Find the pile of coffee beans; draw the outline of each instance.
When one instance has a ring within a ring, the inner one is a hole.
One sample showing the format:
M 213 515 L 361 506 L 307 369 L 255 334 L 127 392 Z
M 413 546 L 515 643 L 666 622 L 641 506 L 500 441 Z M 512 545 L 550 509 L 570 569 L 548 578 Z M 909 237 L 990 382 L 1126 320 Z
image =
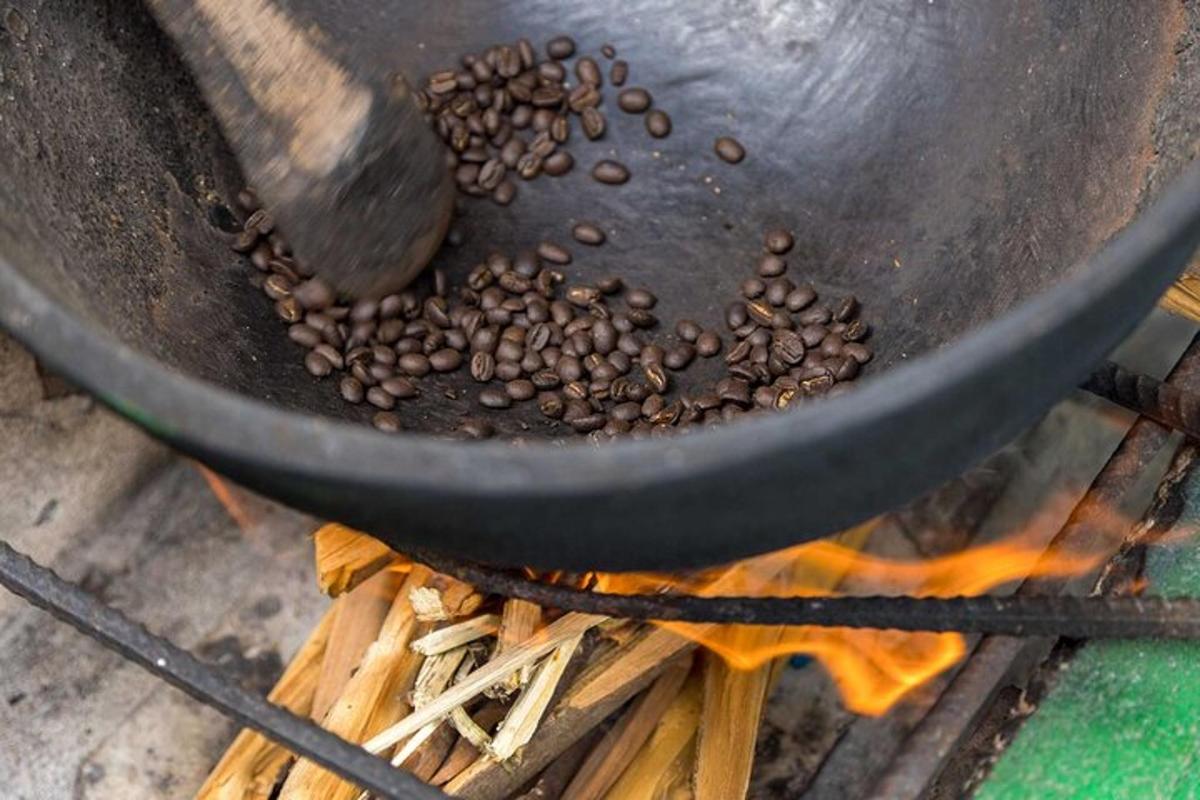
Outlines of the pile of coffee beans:
M 527 39 L 462 56 L 458 67 L 441 70 L 430 75 L 416 98 L 447 147 L 447 163 L 461 192 L 472 197 L 489 197 L 500 205 L 509 205 L 517 195 L 516 178 L 532 180 L 542 175 L 559 177 L 573 170 L 576 160 L 568 148 L 576 120 L 587 140 L 602 140 L 609 126 L 603 110 L 604 73 L 595 57 L 582 56 L 574 60 L 574 82 L 564 61 L 576 55 L 576 43 L 568 36 L 558 36 L 546 44 L 544 59 Z M 672 120 L 666 112 L 654 107 L 650 91 L 640 87 L 623 88 L 629 76 L 629 65 L 624 60 L 612 60 L 607 82 L 617 89 L 617 108 L 628 114 L 644 115 L 644 125 L 650 137 L 663 138 L 672 132 Z M 599 183 L 618 185 L 630 180 L 630 170 L 618 161 L 600 160 L 590 172 Z M 611 61 L 617 53 L 610 44 L 601 48 L 602 55 Z
M 402 404 L 421 395 L 430 375 L 465 373 L 478 388 L 473 398 L 480 412 L 466 416 L 452 433 L 464 438 L 488 438 L 496 433 L 488 417 L 524 403 L 534 403 L 548 426 L 601 440 L 624 435 L 641 438 L 734 419 L 743 414 L 779 410 L 807 399 L 844 392 L 873 355 L 865 342 L 870 333 L 853 295 L 822 303 L 814 286 L 787 278 L 793 233 L 782 229 L 765 232 L 761 257 L 724 313 L 724 334 L 691 319 L 678 320 L 667 334 L 654 312 L 658 300 L 649 288 L 626 286 L 620 277 L 571 279 L 565 270 L 576 261 L 570 248 L 550 240 L 514 254 L 494 252 L 470 271 L 462 285 L 452 285 L 444 270 L 432 268 L 413 287 L 377 300 L 344 298 L 292 257 L 289 247 L 251 189 L 237 198 L 247 217 L 232 246 L 256 267 L 253 281 L 272 302 L 292 341 L 304 349 L 304 366 L 315 379 L 332 381 L 346 404 L 374 406 L 373 425 L 386 433 L 404 429 Z M 584 56 L 575 61 L 573 87 L 562 61 L 576 54 L 576 42 L 563 35 L 547 42 L 544 61 L 526 39 L 461 58 L 461 68 L 433 73 L 418 97 L 448 148 L 448 162 L 461 192 L 507 205 L 517 195 L 513 175 L 527 179 L 570 172 L 575 160 L 565 149 L 575 116 L 589 140 L 603 137 L 608 123 L 601 110 L 603 80 L 597 60 Z M 623 112 L 644 115 L 646 131 L 655 138 L 670 135 L 672 122 L 643 87 L 620 90 L 616 103 Z M 724 358 L 724 375 L 711 385 L 683 378 L 698 359 Z M 589 249 L 604 246 L 608 236 L 599 224 L 580 220 L 569 231 L 575 242 Z M 600 160 L 590 172 L 600 184 L 628 182 L 631 172 L 618 161 Z M 600 52 L 611 61 L 609 84 L 623 87 L 630 69 L 608 44 Z M 718 137 L 714 152 L 728 163 L 740 163 L 746 151 L 735 139 Z

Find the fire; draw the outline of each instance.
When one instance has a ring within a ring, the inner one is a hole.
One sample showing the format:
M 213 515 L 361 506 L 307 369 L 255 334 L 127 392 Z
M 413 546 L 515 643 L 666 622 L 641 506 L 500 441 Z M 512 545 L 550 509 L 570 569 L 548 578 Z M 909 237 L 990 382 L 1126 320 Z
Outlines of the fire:
M 845 583 L 857 588 L 856 594 L 911 594 L 915 596 L 943 596 L 978 595 L 1016 579 L 1077 574 L 1096 565 L 1102 557 L 1088 554 L 1046 554 L 1045 547 L 1016 538 L 929 559 L 905 561 L 860 553 L 851 539 L 865 540 L 869 527 L 842 534 L 843 541 L 816 541 L 738 563 L 728 567 L 685 576 L 644 573 L 595 575 L 596 590 L 619 593 L 648 593 L 675 590 L 703 596 L 833 596 L 832 587 Z M 910 691 L 957 663 L 966 653 L 966 641 L 962 635 L 799 626 L 777 627 L 656 622 L 715 651 L 737 669 L 754 669 L 779 656 L 802 654 L 818 660 L 832 676 L 848 709 L 864 715 L 881 715 Z

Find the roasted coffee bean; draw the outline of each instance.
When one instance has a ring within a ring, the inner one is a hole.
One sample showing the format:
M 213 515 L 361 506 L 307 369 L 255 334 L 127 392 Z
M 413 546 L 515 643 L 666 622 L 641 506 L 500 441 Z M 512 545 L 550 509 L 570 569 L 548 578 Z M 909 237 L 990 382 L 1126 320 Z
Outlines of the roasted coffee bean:
M 608 420 L 604 414 L 595 413 L 571 420 L 570 424 L 575 431 L 579 433 L 587 433 L 598 430 L 604 427 Z
M 628 77 L 629 68 L 627 62 L 623 60 L 615 60 L 611 66 L 609 80 L 613 86 L 619 87 L 624 85 Z
M 396 399 L 393 395 L 384 390 L 381 386 L 368 388 L 365 396 L 368 403 L 376 407 L 386 411 L 390 411 L 395 407 Z
M 598 280 L 595 285 L 599 291 L 606 295 L 614 294 L 621 291 L 624 287 L 622 279 L 614 276 L 609 276 Z
M 567 105 L 571 112 L 582 115 L 586 109 L 597 107 L 601 103 L 602 97 L 594 84 L 583 83 L 572 90 L 567 96 Z
M 834 377 L 838 382 L 846 382 L 853 381 L 857 376 L 860 370 L 860 366 L 858 361 L 851 357 L 846 357 L 838 359 L 837 367 L 833 367 Z
M 507 167 L 498 158 L 493 158 L 483 164 L 479 171 L 478 178 L 478 183 L 480 187 L 488 191 L 492 191 L 496 189 L 504 179 Z
M 654 393 L 645 398 L 641 405 L 641 415 L 647 418 L 651 418 L 660 412 L 667 405 L 665 400 L 660 394 Z
M 627 305 L 631 308 L 645 310 L 651 309 L 657 304 L 657 298 L 652 293 L 645 289 L 638 288 L 627 291 L 624 298 Z
M 803 393 L 807 395 L 815 395 L 824 393 L 833 386 L 835 379 L 830 375 L 826 374 L 818 377 L 800 381 L 800 388 Z
M 642 371 L 648 386 L 654 391 L 660 394 L 666 392 L 670 384 L 670 380 L 668 375 L 664 369 L 663 365 L 657 362 L 643 363 Z
M 519 52 L 513 47 L 503 46 L 499 48 L 495 66 L 496 72 L 501 76 L 507 78 L 515 77 L 522 70 L 522 61 Z
M 311 348 L 321 343 L 323 339 L 319 331 L 304 323 L 297 323 L 289 327 L 288 332 L 288 336 L 292 341 L 305 347 Z
M 521 378 L 523 371 L 518 361 L 500 361 L 496 363 L 495 374 L 495 378 L 504 382 Z
M 657 109 L 653 109 L 648 112 L 645 117 L 645 126 L 648 133 L 655 138 L 665 138 L 672 132 L 672 122 L 670 116 L 664 111 Z
M 333 365 L 321 354 L 314 350 L 309 352 L 306 356 L 304 361 L 307 371 L 315 377 L 322 378 L 330 374 L 333 369 Z
M 434 371 L 442 373 L 454 371 L 462 364 L 462 354 L 457 350 L 449 348 L 442 348 L 433 353 L 429 357 L 429 361 L 430 365 Z
M 545 261 L 558 265 L 565 265 L 571 263 L 572 259 L 571 253 L 565 248 L 555 243 L 547 241 L 542 241 L 537 246 L 537 255 Z
M 532 92 L 531 101 L 535 108 L 559 108 L 565 99 L 565 93 L 561 87 L 551 85 L 540 87 Z M 549 125 L 545 128 L 549 130 Z
M 545 364 L 539 353 L 531 350 L 527 350 L 519 363 L 519 365 L 523 373 L 530 375 L 542 368 Z
M 515 129 L 522 130 L 527 128 L 531 125 L 534 112 L 532 106 L 523 104 L 516 107 L 511 114 L 509 118 L 510 123 Z
M 727 327 L 731 330 L 735 330 L 746 324 L 748 320 L 748 313 L 745 304 L 741 302 L 734 302 L 727 306 L 725 312 L 725 319 Z
M 663 363 L 667 368 L 678 371 L 684 369 L 694 360 L 696 353 L 696 348 L 690 344 L 684 343 L 680 344 L 668 350 L 663 357 Z
M 574 356 L 564 355 L 556 362 L 555 370 L 561 380 L 565 383 L 579 380 L 583 377 L 584 371 L 580 359 Z
M 592 352 L 594 344 L 591 337 L 587 331 L 579 330 L 567 338 L 564 344 L 564 350 L 570 349 L 576 356 L 582 358 Z
M 802 285 L 789 293 L 785 299 L 785 306 L 789 311 L 794 313 L 804 310 L 814 302 L 817 296 L 815 291 L 811 285 Z
M 485 420 L 469 417 L 461 421 L 458 426 L 457 431 L 463 437 L 474 440 L 481 440 L 490 438 L 495 435 L 495 429 L 493 425 Z
M 625 422 L 631 423 L 637 420 L 642 414 L 641 404 L 634 402 L 624 402 L 613 407 L 610 412 L 610 416 L 615 419 Z
M 497 346 L 495 353 L 497 361 L 519 362 L 524 354 L 524 349 L 523 345 L 506 337 L 502 337 Z
M 764 234 L 764 247 L 769 253 L 777 255 L 783 255 L 789 252 L 792 248 L 794 244 L 794 239 L 792 233 L 784 229 L 773 229 Z
M 767 278 L 778 277 L 784 274 L 787 269 L 787 264 L 785 260 L 778 255 L 770 254 L 765 254 L 760 260 L 757 266 L 757 273 L 760 277 Z
M 771 331 L 765 328 L 757 328 L 744 338 L 753 346 L 766 346 L 770 344 L 772 340 L 772 335 Z
M 574 165 L 574 159 L 569 153 L 560 150 L 547 157 L 542 164 L 542 170 L 549 176 L 556 177 L 564 175 L 572 169 Z
M 408 375 L 416 377 L 422 377 L 428 374 L 432 368 L 428 357 L 422 354 L 416 353 L 408 353 L 400 356 L 397 362 L 398 368 L 403 372 Z
M 540 412 L 545 416 L 552 419 L 557 419 L 563 417 L 564 405 L 562 398 L 557 393 L 545 391 L 537 395 L 537 401 Z
M 454 180 L 461 187 L 468 187 L 477 182 L 481 171 L 481 166 L 476 163 L 462 163 L 456 169 L 454 173 Z
M 337 299 L 331 286 L 319 278 L 313 278 L 296 286 L 292 291 L 292 295 L 304 310 L 319 310 L 327 308 Z
M 594 166 L 591 174 L 596 181 L 610 185 L 618 185 L 626 183 L 630 177 L 630 173 L 627 167 L 618 162 L 610 160 L 601 160 Z
M 585 308 L 591 303 L 599 299 L 600 295 L 599 290 L 592 286 L 576 285 L 567 288 L 564 295 L 566 300 L 573 305 L 578 307 Z
M 658 322 L 657 317 L 645 309 L 631 308 L 625 314 L 635 327 L 642 329 L 648 329 L 657 326 Z
M 747 341 L 744 340 L 739 342 L 726 354 L 725 359 L 728 364 L 735 364 L 744 360 L 748 357 L 753 346 Z
M 638 355 L 638 359 L 643 365 L 653 363 L 661 363 L 665 355 L 665 350 L 660 346 L 656 344 L 646 344 L 641 349 Z
M 793 284 L 785 278 L 782 278 L 770 281 L 767 285 L 764 297 L 769 304 L 778 308 L 785 306 L 787 297 L 794 288 Z
M 689 343 L 695 343 L 698 338 L 703 331 L 700 325 L 694 321 L 689 319 L 684 319 L 677 322 L 675 326 L 675 334 L 682 340 Z
M 766 303 L 759 300 L 755 300 L 745 304 L 745 307 L 751 320 L 759 325 L 770 327 L 774 316 L 774 310 Z
M 572 234 L 576 241 L 586 245 L 596 246 L 601 245 L 605 242 L 606 238 L 605 234 L 601 228 L 591 223 L 581 222 L 575 225 L 572 230 Z
M 806 347 L 800 334 L 790 331 L 780 331 L 775 334 L 772 351 L 776 356 L 786 364 L 794 366 L 802 362 L 806 353 Z
M 596 140 L 602 137 L 606 130 L 606 119 L 601 111 L 593 107 L 582 108 L 580 115 L 581 125 L 585 135 L 589 140 Z
M 481 405 L 486 408 L 499 410 L 509 408 L 512 404 L 512 400 L 507 393 L 497 388 L 488 387 L 484 389 L 479 393 L 478 400 Z
M 351 376 L 344 376 L 339 383 L 339 393 L 344 401 L 353 404 L 359 404 L 364 400 L 365 394 L 364 386 L 361 381 Z
M 547 55 L 552 59 L 561 60 L 569 58 L 575 53 L 576 45 L 573 39 L 565 35 L 560 35 L 553 38 L 547 43 L 546 48 Z
M 591 330 L 591 339 L 596 352 L 601 355 L 608 356 L 616 349 L 619 336 L 615 328 L 609 320 L 601 320 L 594 324 Z
M 831 321 L 832 315 L 828 307 L 820 305 L 810 307 L 799 313 L 796 318 L 796 323 L 802 326 L 815 325 L 825 325 Z
M 622 110 L 628 113 L 641 113 L 647 110 L 652 104 L 652 98 L 649 92 L 642 87 L 625 89 L 618 93 L 618 107 Z
M 851 358 L 860 364 L 867 364 L 871 359 L 873 354 L 867 346 L 856 342 L 850 342 L 843 346 L 843 354 Z
M 526 338 L 526 346 L 529 351 L 538 352 L 545 348 L 549 343 L 553 334 L 553 330 L 548 323 L 541 322 L 534 325 L 530 328 Z
M 277 301 L 292 296 L 292 283 L 282 276 L 277 274 L 271 274 L 265 278 L 262 287 L 265 294 L 272 300 Z
M 542 172 L 543 166 L 543 159 L 539 156 L 531 152 L 527 152 L 518 159 L 516 169 L 517 173 L 525 180 L 530 180 L 537 177 Z
M 736 139 L 727 136 L 723 136 L 716 139 L 714 145 L 714 151 L 721 159 L 731 164 L 736 164 L 741 162 L 744 158 L 746 153 L 744 147 Z
M 399 417 L 394 413 L 387 411 L 382 411 L 375 414 L 372 419 L 372 423 L 375 428 L 383 432 L 391 433 L 395 433 L 402 430 L 402 425 Z
M 234 236 L 231 246 L 234 251 L 243 254 L 249 253 L 257 247 L 260 237 L 257 230 L 247 229 L 240 232 Z
M 537 370 L 530 377 L 531 382 L 540 390 L 552 389 L 560 386 L 562 382 L 557 373 L 551 368 Z
M 536 387 L 530 380 L 524 379 L 511 380 L 505 384 L 505 390 L 509 397 L 517 401 L 525 401 L 533 398 L 536 393 Z
M 577 60 L 575 66 L 575 72 L 581 83 L 589 83 L 598 86 L 603 83 L 602 74 L 600 68 L 596 61 L 590 57 L 584 56 Z
M 411 399 L 419 396 L 419 391 L 417 387 L 410 379 L 400 376 L 383 379 L 379 384 L 379 388 L 398 399 Z
M 741 406 L 748 406 L 751 402 L 750 385 L 744 380 L 732 377 L 727 377 L 718 381 L 715 387 L 716 394 L 722 402 L 734 403 Z
M 719 335 L 714 332 L 708 331 L 703 331 L 696 339 L 695 344 L 697 353 L 702 357 L 707 358 L 713 357 L 719 353 L 721 349 L 722 343 Z
M 870 334 L 870 328 L 868 324 L 857 319 L 850 322 L 841 333 L 842 337 L 848 342 L 861 342 Z
M 634 333 L 623 333 L 618 336 L 617 342 L 617 346 L 620 351 L 631 357 L 638 357 L 641 353 L 644 346 L 643 342 Z
M 562 144 L 568 141 L 570 134 L 570 120 L 565 116 L 559 115 L 553 122 L 549 130 L 552 139 L 557 143 Z
M 594 410 L 589 403 L 577 400 L 569 400 L 564 400 L 564 410 L 562 416 L 563 421 L 568 423 L 594 413 Z
M 804 345 L 808 348 L 814 348 L 818 347 L 828 334 L 828 329 L 821 325 L 814 324 L 806 326 L 798 332 Z
M 681 402 L 678 400 L 668 404 L 655 414 L 647 419 L 651 424 L 665 426 L 673 425 L 680 420 L 680 417 L 683 412 L 683 407 Z
M 607 356 L 609 362 L 620 375 L 624 375 L 628 373 L 632 366 L 632 361 L 630 356 L 618 350 L 615 350 Z
M 570 401 L 585 401 L 588 399 L 590 392 L 588 384 L 582 380 L 567 382 L 563 387 L 562 392 L 565 398 Z
M 747 299 L 754 299 L 760 297 L 764 292 L 766 288 L 766 284 L 760 278 L 752 277 L 744 280 L 741 285 L 741 292 Z
M 325 358 L 335 369 L 343 369 L 345 365 L 343 357 L 339 351 L 327 343 L 323 342 L 313 347 L 313 352 L 318 354 Z
M 857 298 L 852 295 L 843 299 L 837 306 L 833 313 L 833 319 L 839 322 L 848 322 L 854 318 L 858 312 L 859 308 L 859 304 Z

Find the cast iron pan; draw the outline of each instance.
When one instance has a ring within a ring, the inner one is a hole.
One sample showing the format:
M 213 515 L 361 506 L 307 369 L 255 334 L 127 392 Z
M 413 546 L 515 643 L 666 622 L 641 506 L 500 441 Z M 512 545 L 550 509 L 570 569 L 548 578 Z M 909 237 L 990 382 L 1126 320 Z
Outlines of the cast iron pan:
M 603 446 L 555 439 L 533 408 L 494 417 L 501 429 L 524 442 L 460 443 L 441 438 L 478 392 L 464 377 L 429 382 L 423 399 L 402 409 L 409 432 L 392 438 L 361 425 L 370 412 L 345 408 L 331 383 L 312 380 L 221 230 L 240 177 L 209 114 L 169 46 L 136 3 L 10 3 L 0 36 L 0 323 L 55 367 L 146 428 L 245 484 L 301 508 L 363 528 L 400 547 L 413 544 L 488 562 L 556 567 L 664 568 L 724 561 L 821 536 L 909 500 L 999 447 L 1069 391 L 1140 319 L 1183 266 L 1200 234 L 1200 174 L 1189 173 L 1130 224 L 1154 158 L 1153 123 L 1172 74 L 1183 9 L 1177 4 L 881 1 L 563 2 L 335 3 L 330 39 L 418 76 L 495 42 L 569 32 L 589 54 L 610 41 L 676 124 L 669 140 L 650 140 L 639 118 L 614 113 L 606 141 L 575 144 L 576 172 L 520 186 L 519 201 L 507 209 L 475 202 L 460 223 L 466 242 L 437 261 L 460 276 L 492 246 L 511 251 L 546 237 L 565 242 L 574 219 L 590 218 L 615 231 L 610 244 L 571 265 L 574 276 L 615 273 L 658 294 L 663 321 L 689 314 L 712 326 L 753 264 L 764 228 L 784 224 L 798 234 L 791 270 L 831 296 L 859 295 L 878 355 L 859 389 L 840 399 L 666 440 Z M 614 152 L 635 176 L 624 187 L 601 187 L 586 178 L 587 166 Z M 737 135 L 751 155 L 737 168 L 715 160 L 710 146 L 720 134 Z M 301 19 L 318 0 L 291 0 Z M 460 389 L 460 402 L 439 396 L 444 388 Z

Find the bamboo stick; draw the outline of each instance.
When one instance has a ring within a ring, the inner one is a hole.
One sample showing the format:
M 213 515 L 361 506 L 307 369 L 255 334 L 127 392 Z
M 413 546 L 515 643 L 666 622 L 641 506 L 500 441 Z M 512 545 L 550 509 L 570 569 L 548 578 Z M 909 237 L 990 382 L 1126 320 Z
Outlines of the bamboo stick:
M 664 714 L 679 694 L 692 668 L 692 658 L 679 659 L 657 679 L 625 712 L 621 718 L 590 753 L 562 794 L 561 800 L 599 800 L 609 790 L 645 743 Z
M 292 756 L 288 751 L 255 732 L 243 729 L 237 736 L 208 776 L 196 796 L 196 800 L 266 800 L 274 787 L 278 774 Z M 333 610 L 326 613 L 298 651 L 267 698 L 299 715 L 309 715 L 317 684 L 322 661 L 334 622 Z
M 312 706 L 311 717 L 320 723 L 361 662 L 368 647 L 378 638 L 382 625 L 403 581 L 403 576 L 397 573 L 386 571 L 378 573 L 333 601 L 334 622 L 325 656 L 322 662 L 320 678 Z
M 394 715 L 398 718 L 408 706 L 404 699 L 414 680 L 422 658 L 409 650 L 408 644 L 425 626 L 417 621 L 408 598 L 412 589 L 425 584 L 433 575 L 426 567 L 414 565 L 396 597 L 376 641 L 367 650 L 360 665 L 322 722 L 325 728 L 351 741 L 361 741 L 371 733 L 373 725 Z M 280 794 L 280 800 L 350 800 L 357 795 L 358 789 L 310 762 L 301 759 L 292 769 Z
M 646 742 L 604 797 L 607 800 L 677 800 L 677 795 L 689 785 L 695 756 L 695 742 L 701 714 L 703 687 L 703 678 L 699 670 L 694 670 L 675 699 L 663 714 Z
M 674 659 L 693 650 L 693 643 L 667 630 L 648 626 L 627 645 L 602 654 L 586 666 L 546 717 L 533 738 L 524 749 L 519 763 L 507 762 L 503 765 L 485 757 L 478 759 L 444 787 L 448 793 L 471 800 L 499 800 L 510 795 L 535 776 L 559 755 L 611 713 L 651 683 Z
M 415 711 L 399 722 L 368 740 L 363 746 L 370 752 L 378 753 L 390 748 L 414 733 L 430 721 L 442 718 L 500 680 L 510 672 L 547 654 L 562 644 L 604 620 L 604 616 L 570 613 L 553 622 L 523 648 L 486 664 L 422 709 Z
M 314 534 L 314 554 L 319 586 L 322 592 L 335 597 L 349 590 L 385 567 L 394 566 L 398 568 L 407 564 L 385 544 L 364 534 L 338 524 L 332 523 L 325 525 Z
M 495 760 L 504 761 L 511 757 L 532 738 L 542 717 L 554 696 L 555 691 L 572 656 L 580 644 L 584 634 L 580 633 L 560 645 L 539 664 L 528 684 L 503 720 L 486 752 Z

